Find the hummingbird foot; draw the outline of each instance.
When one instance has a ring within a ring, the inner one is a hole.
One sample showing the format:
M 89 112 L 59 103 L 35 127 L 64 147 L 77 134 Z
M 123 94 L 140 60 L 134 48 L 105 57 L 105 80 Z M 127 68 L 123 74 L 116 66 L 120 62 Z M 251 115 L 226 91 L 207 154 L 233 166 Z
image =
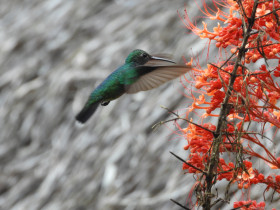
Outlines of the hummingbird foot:
M 111 102 L 109 101 L 104 101 L 106 102 L 102 102 L 101 104 L 102 106 L 106 106 Z

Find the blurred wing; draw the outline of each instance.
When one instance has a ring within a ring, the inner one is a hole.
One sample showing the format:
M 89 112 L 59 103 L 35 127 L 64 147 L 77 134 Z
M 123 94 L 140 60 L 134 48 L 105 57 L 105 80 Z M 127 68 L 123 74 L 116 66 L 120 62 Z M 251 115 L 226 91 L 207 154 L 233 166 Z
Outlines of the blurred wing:
M 149 72 L 149 73 L 142 75 L 137 81 L 130 85 L 126 86 L 126 93 L 130 94 L 139 92 L 140 91 L 145 91 L 156 88 L 163 84 L 180 76 L 186 73 L 190 70 L 191 70 L 191 66 L 186 66 L 174 65 L 172 66 L 163 66 L 159 67 L 154 70 Z M 150 68 L 155 68 L 154 66 Z

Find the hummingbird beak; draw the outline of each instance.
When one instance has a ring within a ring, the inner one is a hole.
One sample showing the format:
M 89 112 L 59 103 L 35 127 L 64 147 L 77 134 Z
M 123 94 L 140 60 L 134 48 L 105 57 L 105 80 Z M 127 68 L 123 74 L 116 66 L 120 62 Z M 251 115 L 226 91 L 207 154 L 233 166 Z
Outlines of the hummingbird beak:
M 171 60 L 164 58 L 153 56 L 150 58 L 153 60 L 159 60 L 167 62 L 174 63 L 175 65 L 175 62 Z

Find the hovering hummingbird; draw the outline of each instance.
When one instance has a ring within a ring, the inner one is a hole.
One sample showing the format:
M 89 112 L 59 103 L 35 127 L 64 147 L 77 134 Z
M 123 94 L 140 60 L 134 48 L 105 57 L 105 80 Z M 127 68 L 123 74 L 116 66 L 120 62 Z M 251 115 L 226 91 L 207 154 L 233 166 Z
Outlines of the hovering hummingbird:
M 175 62 L 165 57 L 158 57 L 150 55 L 146 52 L 138 49 L 131 52 L 126 59 L 124 64 L 108 76 L 90 95 L 82 110 L 76 115 L 76 120 L 81 123 L 85 123 L 93 114 L 97 108 L 100 103 L 103 106 L 107 106 L 111 101 L 118 98 L 125 93 L 131 94 L 136 93 L 140 91 L 146 91 L 157 87 L 165 83 L 182 75 L 191 70 L 191 66 L 175 65 Z

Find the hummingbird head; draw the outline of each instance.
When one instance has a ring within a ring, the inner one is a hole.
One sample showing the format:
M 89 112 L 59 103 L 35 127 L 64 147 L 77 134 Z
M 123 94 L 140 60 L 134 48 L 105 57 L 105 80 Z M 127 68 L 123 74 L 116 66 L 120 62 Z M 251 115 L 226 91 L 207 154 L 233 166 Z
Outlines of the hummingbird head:
M 142 50 L 138 49 L 136 49 L 130 53 L 126 59 L 125 63 L 135 63 L 137 65 L 143 65 L 147 63 L 149 61 L 153 60 L 157 60 L 167 62 L 174 63 L 176 63 L 168 59 L 159 57 L 152 56 L 150 55 L 146 52 Z

